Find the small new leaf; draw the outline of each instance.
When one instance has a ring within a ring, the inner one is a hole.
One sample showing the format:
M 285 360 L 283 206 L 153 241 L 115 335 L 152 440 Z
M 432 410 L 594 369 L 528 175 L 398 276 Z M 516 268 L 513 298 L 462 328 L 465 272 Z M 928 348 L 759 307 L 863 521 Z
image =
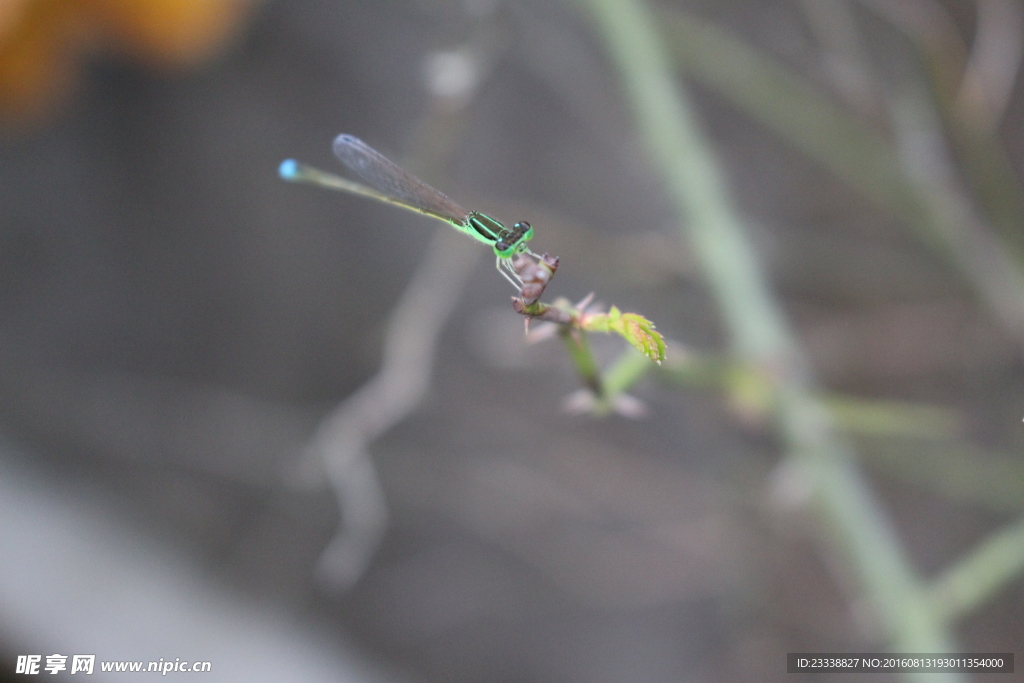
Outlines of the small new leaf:
M 638 314 L 620 312 L 618 308 L 613 306 L 608 313 L 597 313 L 585 314 L 580 321 L 582 328 L 589 331 L 602 332 L 616 332 L 629 342 L 633 347 L 659 365 L 665 358 L 665 343 L 661 334 L 656 331 L 653 323 L 642 316 Z

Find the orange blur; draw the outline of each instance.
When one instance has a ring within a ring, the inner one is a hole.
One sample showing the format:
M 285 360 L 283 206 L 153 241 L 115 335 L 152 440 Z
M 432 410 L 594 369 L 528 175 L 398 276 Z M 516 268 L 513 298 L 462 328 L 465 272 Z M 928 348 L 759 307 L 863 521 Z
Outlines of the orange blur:
M 192 67 L 211 57 L 225 44 L 252 5 L 251 0 L 2 0 L 0 4 L 0 125 L 29 124 L 42 118 L 73 89 L 82 57 L 98 50 L 112 51 L 151 68 L 171 69 Z

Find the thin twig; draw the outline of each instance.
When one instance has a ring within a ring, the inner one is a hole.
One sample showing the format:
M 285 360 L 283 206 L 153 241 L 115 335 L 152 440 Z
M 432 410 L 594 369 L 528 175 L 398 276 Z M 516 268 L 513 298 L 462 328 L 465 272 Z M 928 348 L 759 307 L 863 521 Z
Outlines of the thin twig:
M 384 343 L 383 360 L 378 374 L 324 418 L 309 447 L 309 452 L 321 458 L 341 509 L 341 526 L 321 558 L 321 575 L 330 586 L 340 589 L 347 587 L 361 575 L 386 528 L 387 508 L 368 449 L 370 444 L 403 419 L 419 405 L 429 386 L 438 339 L 459 299 L 459 294 L 477 262 L 478 245 L 448 229 L 440 228 L 436 232 L 422 261 L 392 314 Z

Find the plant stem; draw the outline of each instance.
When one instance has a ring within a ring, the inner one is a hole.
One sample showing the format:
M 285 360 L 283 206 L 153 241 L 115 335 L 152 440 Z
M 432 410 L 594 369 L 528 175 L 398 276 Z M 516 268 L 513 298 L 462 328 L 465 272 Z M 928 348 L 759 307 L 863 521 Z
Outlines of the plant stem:
M 895 650 L 910 652 L 953 652 L 951 640 L 940 625 L 935 624 L 923 590 L 881 505 L 854 463 L 850 448 L 834 434 L 827 410 L 817 398 L 808 363 L 769 288 L 756 253 L 731 200 L 719 162 L 700 130 L 685 93 L 674 80 L 672 66 L 649 9 L 639 0 L 579 0 L 595 18 L 607 48 L 618 69 L 644 143 L 663 178 L 675 206 L 679 225 L 689 227 L 687 234 L 729 328 L 733 352 L 741 359 L 763 368 L 774 381 L 776 415 L 790 454 L 790 464 L 807 475 L 814 486 L 815 499 L 837 546 L 843 550 Z M 959 680 L 945 675 L 943 681 Z
M 937 621 L 947 623 L 973 610 L 1018 576 L 1024 569 L 1024 519 L 1011 526 L 990 536 L 971 554 L 954 565 L 935 581 L 928 595 L 933 606 Z
M 628 390 L 655 367 L 649 358 L 631 348 L 626 348 L 615 362 L 604 371 L 604 388 L 607 395 L 611 397 Z
M 564 325 L 559 327 L 559 335 L 564 342 L 577 371 L 585 385 L 600 402 L 606 397 L 599 367 L 592 353 L 584 331 L 575 329 L 568 325 Z

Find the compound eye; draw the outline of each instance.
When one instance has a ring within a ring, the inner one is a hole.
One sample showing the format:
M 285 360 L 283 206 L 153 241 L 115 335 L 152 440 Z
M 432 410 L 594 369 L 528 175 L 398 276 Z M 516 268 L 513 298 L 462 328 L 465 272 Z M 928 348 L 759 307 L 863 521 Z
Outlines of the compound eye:
M 533 229 L 529 222 L 522 221 L 515 224 L 514 229 L 518 232 L 521 237 L 521 241 L 524 242 L 531 240 L 533 237 Z
M 494 249 L 499 252 L 505 252 L 509 250 L 509 244 L 503 241 L 497 241 L 494 245 Z

